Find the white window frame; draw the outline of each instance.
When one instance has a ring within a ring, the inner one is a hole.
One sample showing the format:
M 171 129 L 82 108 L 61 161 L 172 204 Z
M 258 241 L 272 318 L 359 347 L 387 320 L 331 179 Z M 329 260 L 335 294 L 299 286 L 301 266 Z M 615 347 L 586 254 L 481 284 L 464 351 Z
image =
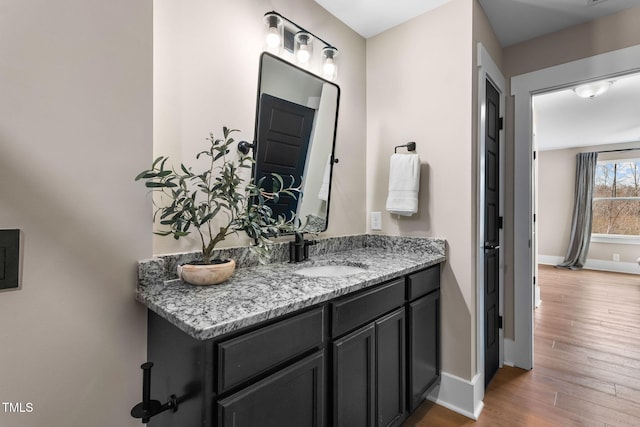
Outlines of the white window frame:
M 640 235 L 609 234 L 592 233 L 591 238 L 591 242 L 598 243 L 623 244 L 636 245 L 640 245 Z M 592 201 L 601 200 L 640 200 L 640 197 L 594 197 Z M 596 162 L 599 163 L 621 163 L 631 161 L 639 162 L 640 159 L 636 158 L 630 158 L 626 159 L 609 159 Z

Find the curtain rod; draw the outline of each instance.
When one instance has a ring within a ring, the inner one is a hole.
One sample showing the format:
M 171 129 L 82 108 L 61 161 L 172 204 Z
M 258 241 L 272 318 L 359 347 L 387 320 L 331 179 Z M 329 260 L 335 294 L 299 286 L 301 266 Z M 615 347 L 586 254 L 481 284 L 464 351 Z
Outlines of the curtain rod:
M 631 151 L 640 150 L 640 148 L 628 148 L 624 149 L 620 149 L 608 150 L 598 151 L 598 153 L 602 153 L 617 152 Z

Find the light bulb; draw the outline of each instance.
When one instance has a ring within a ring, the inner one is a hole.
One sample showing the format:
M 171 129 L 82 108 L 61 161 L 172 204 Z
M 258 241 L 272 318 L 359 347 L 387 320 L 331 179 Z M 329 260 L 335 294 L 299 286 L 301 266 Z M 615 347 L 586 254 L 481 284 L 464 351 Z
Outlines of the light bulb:
M 306 44 L 301 44 L 297 53 L 297 59 L 300 63 L 305 64 L 309 61 L 310 57 L 310 53 Z
M 268 30 L 266 34 L 266 49 L 271 51 L 275 51 L 279 49 L 281 45 L 282 35 L 281 36 L 282 24 L 282 18 L 274 12 L 269 12 L 264 15 L 264 20 L 268 27 Z
M 266 42 L 268 47 L 272 49 L 275 48 L 279 47 L 280 43 L 280 35 L 277 27 L 270 27 L 266 38 Z
M 323 75 L 327 80 L 334 80 L 336 76 L 337 72 L 337 67 L 334 58 L 337 56 L 338 52 L 336 48 L 332 46 L 328 46 L 323 49 L 322 53 L 324 58 L 323 65 L 322 69 Z
M 323 66 L 323 75 L 329 79 L 333 79 L 335 73 L 336 67 L 333 58 L 326 58 L 324 63 Z
M 310 60 L 312 52 L 313 46 L 312 47 L 313 38 L 311 34 L 305 31 L 299 31 L 295 36 L 295 40 L 297 48 L 295 55 L 298 63 L 303 66 L 307 66 Z

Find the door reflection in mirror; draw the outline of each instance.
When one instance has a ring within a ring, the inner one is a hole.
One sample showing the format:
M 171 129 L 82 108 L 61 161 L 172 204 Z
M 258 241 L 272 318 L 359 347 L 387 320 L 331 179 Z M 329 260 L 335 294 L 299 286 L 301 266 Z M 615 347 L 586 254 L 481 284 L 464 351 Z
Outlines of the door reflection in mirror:
M 292 186 L 302 184 L 307 155 L 310 143 L 313 120 L 316 110 L 264 93 L 262 93 L 259 109 L 258 132 L 259 137 L 257 146 L 255 172 L 256 182 L 262 181 L 262 187 L 268 189 L 273 187 L 273 174 L 277 174 L 284 178 L 290 176 L 294 182 Z M 289 221 L 298 211 L 298 205 L 302 197 L 282 194 L 276 202 L 270 204 L 274 216 L 283 216 Z
M 255 160 L 254 171 L 256 182 L 265 177 L 262 187 L 268 190 L 272 187 L 272 173 L 277 173 L 286 180 L 291 176 L 302 191 L 295 197 L 284 196 L 271 206 L 275 215 L 281 215 L 290 220 L 294 214 L 301 223 L 301 231 L 314 232 L 325 231 L 327 227 L 331 189 L 331 181 L 340 91 L 338 86 L 265 52 L 261 56 L 256 113 L 256 128 L 254 155 Z

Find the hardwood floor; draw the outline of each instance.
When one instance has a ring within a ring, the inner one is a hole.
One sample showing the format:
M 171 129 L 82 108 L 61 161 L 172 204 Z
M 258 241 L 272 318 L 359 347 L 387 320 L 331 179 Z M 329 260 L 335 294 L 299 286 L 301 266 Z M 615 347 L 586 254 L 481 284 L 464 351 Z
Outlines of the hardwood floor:
M 540 265 L 539 276 L 542 303 L 535 313 L 534 352 L 534 368 L 531 372 L 506 366 L 499 370 L 487 389 L 484 400 L 484 408 L 478 421 L 474 421 L 427 401 L 404 423 L 402 427 L 423 426 L 437 427 L 484 426 L 563 426 L 609 427 L 640 426 L 640 276 L 584 270 L 570 271 Z

